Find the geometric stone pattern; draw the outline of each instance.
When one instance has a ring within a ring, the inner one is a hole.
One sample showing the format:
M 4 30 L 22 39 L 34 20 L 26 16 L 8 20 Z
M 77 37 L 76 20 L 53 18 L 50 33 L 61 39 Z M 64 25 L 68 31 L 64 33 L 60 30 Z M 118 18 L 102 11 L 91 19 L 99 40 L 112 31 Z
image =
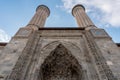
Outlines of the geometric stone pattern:
M 102 53 L 101 53 L 100 49 L 98 49 L 98 46 L 95 44 L 94 40 L 91 37 L 89 33 L 87 33 L 86 37 L 88 37 L 87 40 L 88 41 L 88 45 L 91 51 L 92 51 L 92 55 L 94 59 L 95 67 L 96 66 L 99 73 L 98 73 L 101 77 L 102 80 L 117 80 L 117 78 L 114 75 L 110 69 L 110 68 L 106 62 L 106 61 L 103 55 L 102 55 Z M 89 36 L 89 37 L 88 36 Z
M 120 62 L 119 64 L 120 60 L 120 51 L 114 42 L 110 39 L 100 38 L 102 39 L 99 39 L 95 40 L 95 42 L 98 46 L 99 50 L 101 51 L 101 55 L 103 55 L 105 60 L 106 64 L 110 66 L 109 67 L 115 76 L 116 77 L 118 77 L 118 80 L 120 79 Z

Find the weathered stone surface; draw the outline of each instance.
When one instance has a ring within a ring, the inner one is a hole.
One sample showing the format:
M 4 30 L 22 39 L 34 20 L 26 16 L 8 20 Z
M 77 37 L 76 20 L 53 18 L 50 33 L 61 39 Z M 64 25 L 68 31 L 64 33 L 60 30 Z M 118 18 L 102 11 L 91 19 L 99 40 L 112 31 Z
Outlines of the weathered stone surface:
M 84 7 L 80 5 L 78 5 L 74 8 L 73 13 L 73 14 L 77 19 L 79 26 L 79 27 L 83 27 L 85 28 L 61 28 L 57 29 L 53 28 L 41 28 L 45 25 L 42 23 L 44 23 L 49 14 L 49 9 L 45 6 L 42 5 L 37 8 L 37 11 L 33 19 L 29 22 L 33 24 L 30 24 L 26 26 L 28 27 L 21 28 L 11 40 L 3 49 L 0 54 L 0 80 L 120 80 L 120 50 L 117 45 L 113 42 L 110 36 L 102 29 L 97 28 L 93 28 L 93 24 L 85 13 L 84 11 Z
M 7 44 L 8 43 L 5 43 L 1 42 L 0 45 L 0 55 L 1 57 L 1 53 L 4 48 Z
M 0 46 L 0 54 L 1 52 L 3 49 L 4 48 Z M 1 53 L 0 55 L 1 57 Z
M 12 69 L 16 63 L 16 62 L 24 48 L 27 42 L 27 39 L 12 39 L 2 51 L 0 58 L 0 75 L 7 75 L 11 73 L 9 72 L 13 70 Z
M 119 64 L 120 60 L 120 50 L 119 49 L 113 41 L 109 39 L 96 39 L 95 41 L 97 45 L 102 53 L 101 55 L 103 55 L 105 59 L 107 64 L 110 68 L 115 76 L 116 78 L 117 76 L 120 80 L 120 62 Z

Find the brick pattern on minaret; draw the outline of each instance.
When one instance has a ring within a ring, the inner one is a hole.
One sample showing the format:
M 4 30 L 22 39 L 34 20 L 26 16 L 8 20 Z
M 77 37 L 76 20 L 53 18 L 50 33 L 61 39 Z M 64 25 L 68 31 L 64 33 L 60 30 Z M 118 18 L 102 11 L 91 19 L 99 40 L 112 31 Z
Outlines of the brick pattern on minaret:
M 39 28 L 43 28 L 45 24 L 46 20 L 50 13 L 50 11 L 48 7 L 44 5 L 41 5 L 37 7 L 36 12 L 32 19 L 31 20 L 28 25 L 28 27 L 34 27 L 32 26 Z
M 92 22 L 85 12 L 85 10 L 84 6 L 83 6 L 79 4 L 75 6 L 72 11 L 73 16 L 75 17 L 79 27 L 83 27 L 86 28 L 87 27 L 94 26 L 93 22 Z

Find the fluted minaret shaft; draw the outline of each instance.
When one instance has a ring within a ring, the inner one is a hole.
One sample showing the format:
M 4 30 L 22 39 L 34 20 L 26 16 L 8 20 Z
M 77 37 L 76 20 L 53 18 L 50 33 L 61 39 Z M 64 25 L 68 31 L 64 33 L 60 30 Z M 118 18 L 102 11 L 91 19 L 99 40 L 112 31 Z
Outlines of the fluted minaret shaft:
M 85 9 L 83 5 L 77 4 L 79 5 L 77 5 L 72 9 L 72 13 L 74 17 L 75 17 L 79 27 L 84 27 L 85 28 L 89 27 L 94 26 L 93 22 L 92 22 L 85 12 Z
M 48 7 L 44 5 L 39 5 L 36 10 L 36 13 L 35 14 L 29 23 L 28 26 L 29 27 L 33 26 L 39 28 L 43 28 L 45 24 L 45 22 L 50 13 L 50 11 Z

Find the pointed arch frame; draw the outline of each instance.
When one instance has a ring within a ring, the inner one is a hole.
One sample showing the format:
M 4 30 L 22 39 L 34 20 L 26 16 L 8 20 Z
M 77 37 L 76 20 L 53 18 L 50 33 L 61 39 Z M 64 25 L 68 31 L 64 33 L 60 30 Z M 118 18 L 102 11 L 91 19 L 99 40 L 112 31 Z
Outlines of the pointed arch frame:
M 49 56 L 52 51 L 55 50 L 56 47 L 61 44 L 69 51 L 70 51 L 70 54 L 77 60 L 79 65 L 80 65 L 82 69 L 84 70 L 84 67 L 81 66 L 85 65 L 83 64 L 84 58 L 83 60 L 81 53 L 82 55 L 82 53 L 79 47 L 74 44 L 70 42 L 64 41 L 54 41 L 50 43 L 49 43 L 42 48 L 40 52 L 40 56 L 38 60 L 38 65 L 37 69 L 40 71 L 42 64 L 44 64 L 45 59 Z

